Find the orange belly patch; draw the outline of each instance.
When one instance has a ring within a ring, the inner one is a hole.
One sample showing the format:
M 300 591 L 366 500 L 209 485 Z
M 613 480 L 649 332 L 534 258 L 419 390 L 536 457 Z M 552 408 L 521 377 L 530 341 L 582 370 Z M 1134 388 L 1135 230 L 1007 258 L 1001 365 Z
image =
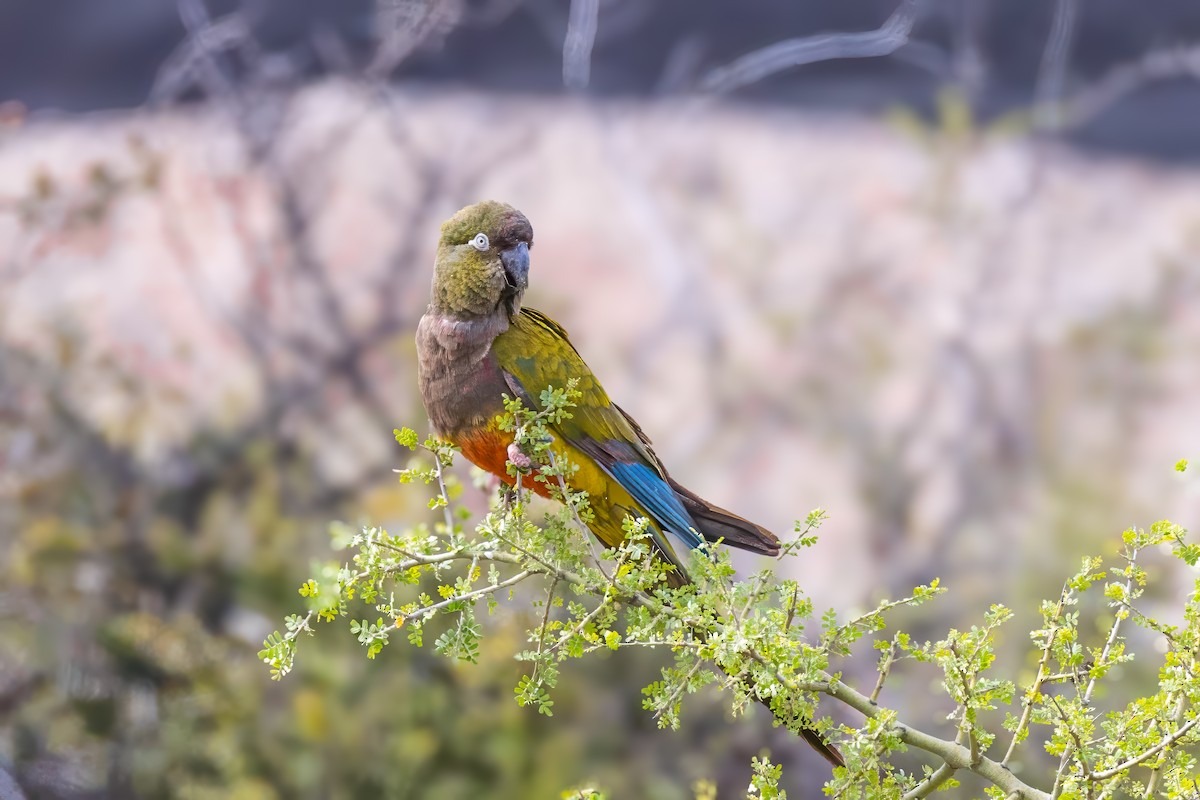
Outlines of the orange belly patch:
M 515 485 L 515 478 L 507 472 L 508 455 L 507 450 L 513 439 L 510 434 L 489 427 L 479 429 L 459 436 L 456 442 L 465 457 L 478 467 L 497 476 L 507 484 Z M 545 483 L 533 480 L 530 476 L 522 480 L 522 485 L 545 497 L 549 496 Z

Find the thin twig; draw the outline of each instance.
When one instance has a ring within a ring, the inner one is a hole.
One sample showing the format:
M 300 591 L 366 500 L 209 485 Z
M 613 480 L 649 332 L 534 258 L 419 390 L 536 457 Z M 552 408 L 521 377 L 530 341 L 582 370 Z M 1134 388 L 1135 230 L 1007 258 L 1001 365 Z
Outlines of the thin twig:
M 753 606 L 760 594 L 763 586 L 769 573 L 764 570 L 757 575 L 747 596 L 745 604 L 739 609 L 732 609 L 736 624 L 740 626 L 744 617 Z
M 904 0 L 879 29 L 866 32 L 827 33 L 781 41 L 740 57 L 729 64 L 712 70 L 701 79 L 699 87 L 703 91 L 725 93 L 752 84 L 781 71 L 803 65 L 835 59 L 880 57 L 889 55 L 908 42 L 921 0 Z
M 970 764 L 974 767 L 979 761 L 981 754 L 973 723 L 969 720 L 970 702 L 973 696 L 973 689 L 974 685 L 973 676 L 967 673 L 960 665 L 963 661 L 956 642 L 951 641 L 949 647 L 954 657 L 953 663 L 963 688 L 962 716 L 960 729 L 965 735 L 968 742 L 970 757 Z M 971 662 L 966 662 L 969 668 Z
M 1076 752 L 1080 754 L 1079 759 L 1082 766 L 1085 779 L 1091 781 L 1095 780 L 1090 767 L 1084 755 L 1084 745 L 1070 719 L 1064 711 L 1058 698 L 1051 696 L 1049 699 L 1056 710 L 1076 748 Z
M 378 2 L 374 19 L 376 28 L 375 33 L 379 43 L 371 60 L 364 73 L 369 80 L 384 80 L 425 43 L 446 35 L 462 21 L 462 5 L 454 2 L 415 2 L 411 0 L 392 0 L 388 3 Z
M 419 617 L 426 617 L 439 610 L 457 602 L 474 600 L 512 586 L 534 575 L 539 573 L 533 570 L 524 570 L 507 579 L 463 594 L 451 597 L 437 603 L 423 607 L 409 614 L 402 615 L 401 619 L 405 621 Z
M 1096 661 L 1096 666 L 1107 664 L 1108 657 L 1117 640 L 1123 617 L 1117 612 L 1099 659 Z M 1072 748 L 1068 745 L 1064 749 L 1060 762 L 1055 774 L 1055 781 L 1051 793 L 1051 798 L 1057 798 L 1061 790 L 1061 784 L 1072 754 Z M 1133 587 L 1134 577 L 1134 566 L 1140 550 L 1135 547 L 1127 559 L 1128 566 L 1127 579 L 1124 585 L 1123 597 L 1129 597 Z M 1093 673 L 1082 696 L 1082 702 L 1085 706 L 1089 703 L 1096 684 L 1097 678 Z
M 1000 763 L 1006 767 L 1013 755 L 1018 744 L 1022 739 L 1022 734 L 1028 726 L 1035 697 L 1040 693 L 1041 687 L 1048 679 L 1046 674 L 1051 653 L 1060 628 L 1058 622 L 1070 593 L 1069 586 L 1064 584 L 1054 615 L 1054 623 L 1046 633 L 1046 639 L 1038 666 L 1037 676 L 1024 695 L 1022 714 L 1014 731 L 1008 748 Z
M 879 670 L 879 675 L 875 685 L 869 697 L 872 703 L 877 703 L 885 682 L 890 672 L 891 667 L 894 662 L 896 644 L 894 639 L 889 644 L 887 651 L 881 659 L 881 664 Z
M 784 632 L 789 631 L 793 623 L 798 600 L 799 586 L 793 588 L 789 604 L 784 627 Z
M 953 777 L 957 770 L 947 762 L 943 762 L 941 766 L 911 790 L 902 796 L 902 800 L 920 800 L 927 797 Z
M 698 658 L 683 679 L 676 686 L 664 704 L 655 714 L 655 719 L 658 720 L 672 707 L 679 701 L 691 680 L 692 680 L 706 662 L 704 659 Z
M 1078 0 L 1057 0 L 1050 32 L 1044 49 L 1035 91 L 1034 114 L 1034 127 L 1043 130 L 1056 130 L 1061 127 L 1062 115 L 1060 103 L 1063 93 L 1067 68 L 1074 36 L 1078 11 Z
M 1064 101 L 1060 121 L 1063 129 L 1074 129 L 1084 126 L 1125 97 L 1150 83 L 1183 77 L 1200 80 L 1200 44 L 1149 51 L 1135 62 L 1121 64 L 1112 68 L 1097 81 Z
M 1148 800 L 1153 797 L 1162 773 L 1161 764 L 1152 769 L 1150 777 L 1146 783 L 1145 791 L 1143 795 L 1143 800 Z M 1181 696 L 1177 700 L 1175 713 L 1173 719 L 1175 726 L 1180 726 L 1183 720 L 1183 715 L 1187 706 L 1185 697 Z
M 610 584 L 614 583 L 613 579 L 603 566 L 600 555 L 596 547 L 591 530 L 583 521 L 575 501 L 566 484 L 565 479 L 558 467 L 553 451 L 548 449 L 547 452 L 551 468 L 555 473 L 558 485 L 562 494 L 564 503 L 570 510 L 581 534 L 588 544 L 596 567 Z
M 531 684 L 536 681 L 539 668 L 541 664 L 541 658 L 544 648 L 547 628 L 551 611 L 555 590 L 560 580 L 559 576 L 555 575 L 548 589 L 544 613 L 539 627 L 537 653 L 530 679 Z
M 1123 616 L 1118 613 L 1115 617 L 1107 639 L 1095 666 L 1107 665 L 1109 655 L 1118 638 Z M 1140 549 L 1134 548 L 1127 560 L 1129 572 L 1123 590 L 1123 597 L 1129 597 L 1132 591 L 1135 578 L 1133 568 L 1139 555 Z M 1083 703 L 1089 703 L 1097 681 L 1096 675 L 1093 671 L 1083 696 Z
M 582 632 L 586 627 L 590 623 L 599 615 L 609 601 L 607 591 L 599 604 L 568 631 L 564 631 L 555 643 L 550 648 L 550 652 L 555 652 L 568 642 L 574 636 Z
M 443 502 L 442 508 L 447 531 L 447 535 L 452 535 L 454 530 L 454 525 L 452 512 L 450 506 L 450 501 L 443 473 L 443 468 L 440 454 L 434 450 L 430 450 L 434 456 L 437 480 L 439 488 L 439 492 Z
M 149 94 L 150 103 L 156 105 L 173 101 L 186 92 L 195 82 L 200 82 L 209 94 L 227 94 L 233 90 L 229 81 L 212 60 L 213 55 L 234 49 L 251 33 L 243 13 L 235 12 L 210 22 L 206 11 L 197 0 L 180 0 L 179 11 L 188 35 L 164 61 L 158 71 Z
M 1157 744 L 1138 755 L 1109 769 L 1094 773 L 1090 776 L 1093 780 L 1100 781 L 1114 777 L 1131 768 L 1146 761 L 1164 751 L 1182 738 L 1194 728 L 1200 721 L 1200 717 L 1190 720 Z
M 598 27 L 599 0 L 572 0 L 569 14 L 567 30 L 563 45 L 563 83 L 569 89 L 578 90 L 586 88 L 590 81 L 590 75 L 592 52 Z
M 915 595 L 897 600 L 888 600 L 881 603 L 870 611 L 859 615 L 851 619 L 834 629 L 826 643 L 830 645 L 836 643 L 843 634 L 853 629 L 871 618 L 897 608 L 921 603 L 924 598 Z

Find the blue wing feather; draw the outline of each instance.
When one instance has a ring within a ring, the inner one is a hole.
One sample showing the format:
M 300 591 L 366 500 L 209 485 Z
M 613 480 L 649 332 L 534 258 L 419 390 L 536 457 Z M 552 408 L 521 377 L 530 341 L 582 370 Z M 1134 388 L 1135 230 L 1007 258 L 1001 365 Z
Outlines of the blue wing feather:
M 540 312 L 524 307 L 513 321 L 514 327 L 497 339 L 494 348 L 509 389 L 531 407 L 540 408 L 537 393 L 548 386 L 563 387 L 571 377 L 579 380 L 582 396 L 567 419 L 554 426 L 555 434 L 588 456 L 629 494 L 641 508 L 637 511 L 651 517 L 656 526 L 688 549 L 697 548 L 702 541 L 697 524 L 667 480 L 667 476 L 643 436 L 621 409 L 614 405 L 568 339 L 564 330 Z M 672 551 L 671 544 L 664 539 L 659 544 L 667 558 L 682 568 L 683 563 Z M 559 358 L 533 357 L 533 353 L 555 353 Z
M 673 535 L 690 550 L 700 546 L 702 540 L 697 533 L 698 527 L 670 486 L 652 467 L 643 463 L 616 462 L 604 466 L 612 475 L 645 509 L 665 531 Z

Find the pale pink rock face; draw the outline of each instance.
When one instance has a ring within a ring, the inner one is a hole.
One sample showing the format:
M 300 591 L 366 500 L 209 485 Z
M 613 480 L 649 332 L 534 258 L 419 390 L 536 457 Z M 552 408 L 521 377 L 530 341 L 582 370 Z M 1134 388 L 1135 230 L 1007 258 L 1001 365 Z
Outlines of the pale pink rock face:
M 1059 151 L 1038 154 L 1025 143 L 983 133 L 969 142 L 916 141 L 883 123 L 690 105 L 595 105 L 476 95 L 401 96 L 395 120 L 344 85 L 329 82 L 296 97 L 274 152 L 276 170 L 295 186 L 308 220 L 308 249 L 322 266 L 342 321 L 333 321 L 311 276 L 298 266 L 264 167 L 248 163 L 229 119 L 203 110 L 33 123 L 0 136 L 0 254 L 0 337 L 48 351 L 67 336 L 79 344 L 72 389 L 82 411 L 152 461 L 199 425 L 229 426 L 265 401 L 264 362 L 279 382 L 305 378 L 314 365 L 307 352 L 345 331 L 371 340 L 361 368 L 397 423 L 419 421 L 411 334 L 426 301 L 438 223 L 462 205 L 486 197 L 508 201 L 528 215 L 537 233 L 527 302 L 559 319 L 612 396 L 638 418 L 677 477 L 698 493 L 783 533 L 816 504 L 833 512 L 824 537 L 799 569 L 824 605 L 838 605 L 872 586 L 878 563 L 899 558 L 915 570 L 953 534 L 953 558 L 979 572 L 1020 565 L 1025 544 L 1054 535 L 1054 509 L 1066 485 L 1081 483 L 1108 502 L 1097 535 L 1115 532 L 1144 509 L 1197 528 L 1200 504 L 1169 470 L 1176 459 L 1200 452 L 1200 369 L 1200 173 Z M 350 389 L 331 381 L 334 413 L 306 433 L 329 475 L 350 477 L 389 446 L 388 434 L 336 398 Z M 40 194 L 38 223 L 21 223 L 11 206 Z M 247 330 L 269 333 L 262 355 L 248 345 Z M 139 391 L 130 393 L 116 376 L 127 374 Z M 836 552 L 844 567 L 821 568 Z

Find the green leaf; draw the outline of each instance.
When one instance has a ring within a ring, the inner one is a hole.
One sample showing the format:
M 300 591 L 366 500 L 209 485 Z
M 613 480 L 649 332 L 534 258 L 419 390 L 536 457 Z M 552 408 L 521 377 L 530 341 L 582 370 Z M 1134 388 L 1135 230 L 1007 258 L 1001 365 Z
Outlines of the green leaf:
M 406 427 L 393 429 L 393 432 L 396 442 L 410 450 L 415 450 L 419 443 L 419 439 L 416 433 L 413 429 Z

